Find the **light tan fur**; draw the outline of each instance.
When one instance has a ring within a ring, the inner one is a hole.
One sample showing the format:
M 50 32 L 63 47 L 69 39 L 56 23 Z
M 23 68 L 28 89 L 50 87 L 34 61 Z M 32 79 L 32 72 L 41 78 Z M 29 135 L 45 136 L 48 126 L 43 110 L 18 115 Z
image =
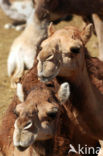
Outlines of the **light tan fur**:
M 8 74 L 11 78 L 11 87 L 14 88 L 16 87 L 16 84 L 22 76 L 24 72 L 24 69 L 27 69 L 25 70 L 32 68 L 36 55 L 37 51 L 37 46 L 39 43 L 40 42 L 42 33 L 40 34 L 39 35 L 39 30 L 41 26 L 41 25 L 37 27 L 35 20 L 36 22 L 36 20 L 34 16 L 34 9 L 33 11 L 30 18 L 29 18 L 26 29 L 24 30 L 20 36 L 15 39 L 11 47 L 10 53 L 8 59 Z M 35 38 L 38 38 L 38 41 L 37 39 L 35 43 Z
M 50 25 L 48 31 L 49 36 L 48 39 L 44 40 L 41 45 L 41 50 L 37 57 L 39 62 L 38 63 L 38 74 L 39 78 L 43 81 L 47 81 L 51 79 L 57 75 L 61 76 L 65 76 L 68 75 L 69 68 L 71 70 L 77 66 L 75 61 L 75 57 L 71 63 L 71 59 L 76 55 L 72 53 L 71 50 L 72 49 L 82 50 L 82 48 L 86 43 L 90 37 L 91 35 L 91 33 L 92 25 L 90 24 L 81 32 L 76 29 L 76 28 L 71 26 L 55 31 L 53 25 Z M 77 37 L 75 40 L 75 36 Z M 80 57 L 82 56 L 78 56 L 76 57 Z

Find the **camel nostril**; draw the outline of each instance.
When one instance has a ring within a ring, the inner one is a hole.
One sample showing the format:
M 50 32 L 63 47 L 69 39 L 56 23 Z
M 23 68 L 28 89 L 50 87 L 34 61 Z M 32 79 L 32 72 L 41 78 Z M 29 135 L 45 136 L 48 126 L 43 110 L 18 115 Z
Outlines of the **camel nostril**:
M 43 70 L 43 62 L 39 61 L 37 66 L 38 70 L 38 74 L 41 74 Z
M 38 77 L 42 77 L 43 75 L 43 73 L 42 72 L 38 72 Z
M 17 146 L 17 149 L 22 152 L 27 149 L 27 147 Z
M 24 129 L 25 130 L 26 130 L 32 127 L 33 123 L 32 125 L 32 121 L 29 121 L 29 122 L 25 124 Z
M 72 53 L 76 54 L 80 53 L 80 47 L 71 47 L 71 49 L 70 49 Z
M 54 57 L 54 55 L 53 54 L 49 54 L 51 55 L 47 56 L 46 60 L 49 61 L 53 59 Z

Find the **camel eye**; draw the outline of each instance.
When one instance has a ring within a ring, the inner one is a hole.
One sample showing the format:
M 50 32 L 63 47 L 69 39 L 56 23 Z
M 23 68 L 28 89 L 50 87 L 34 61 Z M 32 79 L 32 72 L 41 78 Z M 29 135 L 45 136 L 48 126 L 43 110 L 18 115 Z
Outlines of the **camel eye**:
M 53 59 L 54 55 L 52 54 L 51 54 L 45 59 L 48 61 L 52 59 Z
M 49 112 L 47 112 L 48 117 L 52 118 L 50 119 L 55 119 L 57 115 L 58 111 L 58 108 L 54 108 L 54 110 Z
M 70 49 L 72 53 L 76 54 L 80 53 L 80 47 L 71 47 L 71 49 Z
M 53 119 L 55 119 L 57 115 L 57 112 L 49 112 L 47 113 L 48 117 L 49 117 Z

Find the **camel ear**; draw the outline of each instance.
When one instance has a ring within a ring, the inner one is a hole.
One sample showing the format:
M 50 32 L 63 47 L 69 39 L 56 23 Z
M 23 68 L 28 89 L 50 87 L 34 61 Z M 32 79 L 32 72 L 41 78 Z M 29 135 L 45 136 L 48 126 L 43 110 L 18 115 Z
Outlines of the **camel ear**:
M 24 95 L 23 88 L 21 83 L 17 83 L 17 95 L 20 101 L 20 102 L 24 102 Z
M 55 30 L 55 29 L 52 22 L 51 22 L 48 28 L 48 37 L 52 36 L 54 34 Z
M 92 34 L 93 29 L 93 25 L 92 24 L 88 24 L 83 30 L 81 33 L 81 37 L 83 42 L 85 43 L 83 44 L 86 44 L 90 38 Z
M 68 99 L 70 95 L 70 90 L 69 85 L 66 81 L 65 83 L 61 84 L 60 88 L 58 92 L 58 98 L 61 103 L 65 103 Z

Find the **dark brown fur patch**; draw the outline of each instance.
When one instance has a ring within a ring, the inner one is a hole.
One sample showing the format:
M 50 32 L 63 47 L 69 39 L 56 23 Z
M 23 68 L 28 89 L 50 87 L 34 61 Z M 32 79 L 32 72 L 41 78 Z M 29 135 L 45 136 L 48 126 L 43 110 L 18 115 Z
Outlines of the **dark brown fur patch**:
M 85 56 L 86 60 L 86 64 L 89 76 L 93 84 L 98 88 L 101 93 L 102 95 L 103 93 L 103 61 L 101 61 L 97 58 L 95 57 L 91 57 L 88 53 L 86 49 Z

